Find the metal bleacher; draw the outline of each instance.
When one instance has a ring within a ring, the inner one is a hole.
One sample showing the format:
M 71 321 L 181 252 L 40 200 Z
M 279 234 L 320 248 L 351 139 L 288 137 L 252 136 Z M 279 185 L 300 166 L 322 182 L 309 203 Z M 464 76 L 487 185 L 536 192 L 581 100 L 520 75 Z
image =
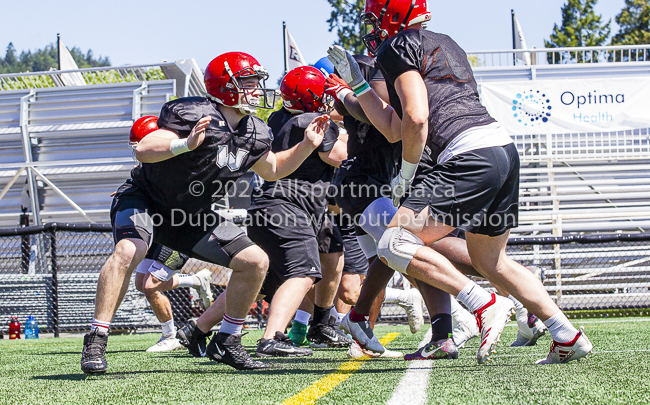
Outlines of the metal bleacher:
M 100 81 L 114 81 L 116 77 L 135 79 L 152 78 L 157 80 L 141 80 L 93 84 L 74 87 L 41 87 L 0 91 L 0 213 L 0 227 L 17 226 L 22 206 L 27 208 L 33 225 L 49 222 L 108 222 L 110 195 L 129 175 L 134 163 L 128 143 L 128 134 L 133 121 L 144 115 L 158 115 L 162 105 L 173 97 L 199 95 L 203 88 L 201 73 L 193 60 L 155 66 L 91 69 L 79 69 L 89 83 Z M 14 88 L 26 83 L 57 83 L 55 72 L 40 72 L 32 74 L 32 79 L 18 81 L 18 75 L 0 75 L 0 84 L 5 88 Z M 157 74 L 142 74 L 153 71 Z

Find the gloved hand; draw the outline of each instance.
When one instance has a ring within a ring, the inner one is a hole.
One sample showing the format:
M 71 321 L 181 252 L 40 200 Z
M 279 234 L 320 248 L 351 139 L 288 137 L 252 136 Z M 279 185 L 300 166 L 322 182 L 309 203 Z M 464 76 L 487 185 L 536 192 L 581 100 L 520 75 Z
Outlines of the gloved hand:
M 364 78 L 358 64 L 351 54 L 341 47 L 337 45 L 328 47 L 328 59 L 332 62 L 342 78 L 358 96 L 370 90 L 370 88 L 367 82 Z
M 398 175 L 391 180 L 392 197 L 393 203 L 395 207 L 399 207 L 401 199 L 405 195 L 411 184 L 413 178 L 408 179 L 403 177 L 402 171 L 400 171 Z
M 347 84 L 347 83 L 338 76 L 332 72 L 326 80 L 325 85 L 325 93 L 333 97 L 342 102 L 347 95 L 352 92 L 351 88 Z

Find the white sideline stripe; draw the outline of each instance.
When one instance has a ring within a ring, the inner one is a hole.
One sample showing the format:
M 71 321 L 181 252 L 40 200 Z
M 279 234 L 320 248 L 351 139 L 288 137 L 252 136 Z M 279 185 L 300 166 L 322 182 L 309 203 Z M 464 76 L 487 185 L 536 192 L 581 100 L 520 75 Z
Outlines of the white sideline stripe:
M 627 319 L 622 319 L 618 320 L 614 319 L 593 320 L 569 319 L 570 323 L 581 325 L 597 324 L 618 323 L 641 322 L 650 322 L 650 318 L 629 318 Z M 510 321 L 506 326 L 512 326 L 516 327 L 517 323 L 514 321 Z
M 404 404 L 413 405 L 418 405 L 425 404 L 427 399 L 427 390 L 429 378 L 433 363 L 433 360 L 421 360 L 419 361 L 411 361 L 405 373 L 393 393 L 392 398 L 385 404 L 390 405 L 400 405 Z M 425 334 L 423 339 L 418 346 L 418 350 L 430 341 L 432 332 L 430 328 Z
M 650 349 L 639 349 L 637 350 L 634 349 L 630 350 L 626 350 L 604 351 L 593 351 L 591 355 L 598 354 L 603 354 L 626 353 L 650 352 Z M 495 358 L 507 358 L 505 357 L 511 358 L 518 357 L 541 356 L 547 356 L 548 352 L 544 353 L 528 353 L 524 354 L 498 355 L 500 354 L 495 355 Z

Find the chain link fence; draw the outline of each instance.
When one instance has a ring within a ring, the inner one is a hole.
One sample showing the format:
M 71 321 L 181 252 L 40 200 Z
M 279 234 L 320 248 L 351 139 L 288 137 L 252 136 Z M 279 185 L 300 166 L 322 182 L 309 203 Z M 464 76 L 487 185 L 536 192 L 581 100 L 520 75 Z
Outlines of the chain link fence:
M 21 321 L 28 315 L 34 316 L 43 332 L 80 332 L 88 329 L 93 317 L 95 293 L 99 271 L 113 250 L 111 228 L 107 225 L 50 224 L 42 226 L 0 229 L 0 326 L 4 329 L 11 316 L 18 316 Z M 508 249 L 509 256 L 527 266 L 537 266 L 543 270 L 544 284 L 552 297 L 562 309 L 570 311 L 591 311 L 606 310 L 624 313 L 629 309 L 650 309 L 650 233 L 577 236 L 558 238 L 524 238 L 511 240 Z M 125 298 L 112 323 L 113 330 L 129 330 L 158 327 L 158 323 L 143 294 L 137 291 L 132 278 Z M 166 293 L 171 302 L 176 324 L 182 324 L 194 317 L 198 317 L 205 309 L 194 289 L 180 288 Z M 207 268 L 213 271 L 212 288 L 216 298 L 225 288 L 230 276 L 230 269 L 190 259 L 181 272 L 191 274 Z M 403 322 L 407 319 L 404 310 L 393 304 L 384 304 L 381 320 Z M 251 311 L 248 322 L 261 322 L 263 313 L 255 307 Z M 397 276 L 392 282 L 392 286 L 409 288 L 407 284 Z M 481 282 L 486 287 L 490 286 L 485 282 Z

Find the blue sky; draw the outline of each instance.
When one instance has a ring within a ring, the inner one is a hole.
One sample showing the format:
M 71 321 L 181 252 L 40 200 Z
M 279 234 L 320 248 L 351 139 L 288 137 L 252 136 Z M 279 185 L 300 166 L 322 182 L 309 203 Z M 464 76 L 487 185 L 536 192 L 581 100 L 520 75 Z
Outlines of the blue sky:
M 76 46 L 85 51 L 90 48 L 97 55 L 108 56 L 113 65 L 153 63 L 181 59 L 194 58 L 203 69 L 212 58 L 224 52 L 238 50 L 253 54 L 270 72 L 273 79 L 281 76 L 283 68 L 282 43 L 282 21 L 286 21 L 290 31 L 308 63 L 313 63 L 325 54 L 327 47 L 336 40 L 335 32 L 328 32 L 327 20 L 331 10 L 326 0 L 194 0 L 177 1 L 161 0 L 154 2 L 115 0 L 107 2 L 68 0 L 47 1 L 39 0 L 24 3 L 14 0 L 4 0 L 2 6 L 3 18 L 0 27 L 0 54 L 4 56 L 4 50 L 9 42 L 13 42 L 17 50 L 36 49 L 56 41 L 56 33 L 61 33 L 64 43 L 69 47 Z M 567 0 L 429 0 L 429 6 L 433 16 L 429 29 L 450 35 L 467 51 L 508 49 L 512 47 L 510 10 L 514 9 L 521 23 L 529 47 L 543 47 L 543 40 L 550 36 L 554 23 L 561 23 L 561 7 Z M 613 19 L 624 6 L 624 0 L 600 0 L 595 10 L 606 19 Z M 618 28 L 613 20 L 611 32 L 616 33 Z

